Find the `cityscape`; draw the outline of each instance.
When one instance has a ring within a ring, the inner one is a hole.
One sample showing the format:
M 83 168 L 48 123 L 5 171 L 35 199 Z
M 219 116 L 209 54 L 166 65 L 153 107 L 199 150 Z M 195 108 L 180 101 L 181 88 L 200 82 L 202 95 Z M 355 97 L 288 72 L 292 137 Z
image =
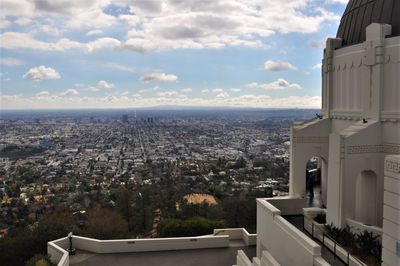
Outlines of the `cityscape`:
M 2 237 L 18 235 L 18 231 L 37 230 L 40 221 L 53 215 L 69 215 L 73 221 L 74 232 L 93 237 L 106 238 L 144 238 L 164 236 L 186 236 L 185 232 L 170 232 L 160 229 L 160 225 L 172 218 L 185 219 L 200 217 L 232 227 L 244 227 L 252 233 L 256 230 L 255 198 L 288 195 L 289 155 L 290 136 L 289 130 L 292 123 L 315 116 L 318 110 L 306 109 L 269 110 L 263 109 L 171 109 L 167 110 L 149 109 L 130 110 L 50 111 L 6 111 L 1 114 L 0 162 L 1 170 L 0 181 L 1 204 L 0 231 Z M 109 209 L 128 225 L 113 229 L 119 233 L 112 234 L 87 228 L 94 210 Z M 246 207 L 232 210 L 235 205 Z M 190 235 L 200 234 L 195 230 Z

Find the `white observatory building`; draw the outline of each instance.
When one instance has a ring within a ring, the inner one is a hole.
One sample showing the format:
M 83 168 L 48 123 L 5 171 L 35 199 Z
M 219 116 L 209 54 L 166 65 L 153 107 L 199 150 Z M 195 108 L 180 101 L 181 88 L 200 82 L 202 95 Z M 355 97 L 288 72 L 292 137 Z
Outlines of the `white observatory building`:
M 276 214 L 289 215 L 317 213 L 317 208 L 300 210 L 305 203 L 306 195 L 306 166 L 310 158 L 317 157 L 321 168 L 321 210 L 326 213 L 327 223 L 342 228 L 348 225 L 356 232 L 366 230 L 382 236 L 382 265 L 400 265 L 400 29 L 400 0 L 350 0 L 341 21 L 336 38 L 329 38 L 326 43 L 322 69 L 322 114 L 314 119 L 293 125 L 291 131 L 290 166 L 290 198 L 258 200 L 257 243 L 257 253 L 260 258 L 265 248 L 282 265 L 317 265 L 315 259 L 319 251 L 312 249 L 313 245 L 306 241 L 298 247 L 278 238 L 273 241 L 268 237 L 272 232 L 267 228 L 266 223 L 274 225 Z M 298 260 L 299 254 L 292 256 L 296 247 L 299 252 L 307 244 L 309 253 L 314 255 L 314 262 L 303 253 L 302 260 Z M 294 244 L 298 240 L 295 233 L 290 238 Z M 304 227 L 310 226 L 304 218 Z M 279 210 L 274 210 L 271 204 Z

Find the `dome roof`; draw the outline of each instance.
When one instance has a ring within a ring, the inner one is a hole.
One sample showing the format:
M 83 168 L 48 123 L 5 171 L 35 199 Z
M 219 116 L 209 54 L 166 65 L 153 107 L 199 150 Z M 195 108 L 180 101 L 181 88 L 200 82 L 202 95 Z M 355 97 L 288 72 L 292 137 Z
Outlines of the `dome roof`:
M 373 22 L 392 25 L 392 36 L 400 36 L 400 0 L 350 0 L 342 17 L 337 34 L 337 38 L 342 38 L 344 46 L 356 44 L 364 42 L 366 39 L 366 35 L 365 28 Z

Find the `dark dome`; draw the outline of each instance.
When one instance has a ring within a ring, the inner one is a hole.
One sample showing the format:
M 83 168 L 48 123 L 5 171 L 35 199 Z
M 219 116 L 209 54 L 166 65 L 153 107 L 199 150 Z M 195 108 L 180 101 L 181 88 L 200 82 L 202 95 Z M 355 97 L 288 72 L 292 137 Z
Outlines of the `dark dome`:
M 377 23 L 388 24 L 392 25 L 392 32 L 391 36 L 400 36 L 400 0 L 350 0 L 342 17 L 337 34 L 337 38 L 342 38 L 344 46 L 362 43 L 366 40 L 366 34 L 365 30 L 368 25 L 375 22 Z

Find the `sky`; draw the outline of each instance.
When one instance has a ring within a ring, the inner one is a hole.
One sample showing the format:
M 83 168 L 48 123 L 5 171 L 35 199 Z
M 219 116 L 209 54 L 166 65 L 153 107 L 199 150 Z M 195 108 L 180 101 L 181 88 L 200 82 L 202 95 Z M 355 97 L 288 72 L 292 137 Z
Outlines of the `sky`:
M 283 108 L 321 108 L 321 63 L 326 37 L 335 37 L 339 22 L 348 0 L 96 0 L 0 0 L 0 109 L 132 108 L 170 105 L 179 106 L 201 106 Z

